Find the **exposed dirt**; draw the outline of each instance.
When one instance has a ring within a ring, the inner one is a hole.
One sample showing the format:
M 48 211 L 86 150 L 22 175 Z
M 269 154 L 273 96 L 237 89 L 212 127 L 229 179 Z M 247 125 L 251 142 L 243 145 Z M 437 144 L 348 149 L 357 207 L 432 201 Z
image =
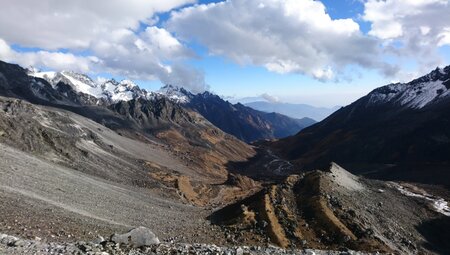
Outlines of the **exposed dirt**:
M 435 246 L 431 249 L 429 237 L 442 234 L 449 237 L 448 231 L 439 233 L 436 226 L 428 228 L 420 227 L 426 222 L 442 219 L 443 215 L 416 197 L 405 196 L 392 182 L 386 182 L 363 179 L 353 175 L 333 163 L 329 171 L 315 171 L 299 176 L 290 176 L 281 184 L 268 186 L 262 191 L 248 198 L 217 211 L 209 217 L 214 223 L 223 227 L 225 232 L 229 234 L 229 239 L 237 243 L 246 242 L 257 244 L 265 243 L 269 237 L 271 243 L 284 247 L 310 248 L 338 250 L 343 249 L 352 249 L 370 252 L 383 252 L 428 254 L 433 252 L 440 253 L 448 248 L 440 239 L 431 241 Z M 419 191 L 421 190 L 410 183 L 409 188 Z M 436 231 L 432 236 L 431 231 Z

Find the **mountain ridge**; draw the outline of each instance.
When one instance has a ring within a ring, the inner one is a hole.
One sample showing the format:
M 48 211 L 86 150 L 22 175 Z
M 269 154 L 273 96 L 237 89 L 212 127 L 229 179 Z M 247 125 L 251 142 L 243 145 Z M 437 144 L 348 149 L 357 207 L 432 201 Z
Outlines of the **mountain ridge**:
M 450 66 L 442 69 L 437 69 L 424 76 L 407 83 L 398 83 L 394 85 L 398 90 L 392 91 L 392 84 L 378 88 L 351 104 L 337 111 L 322 121 L 303 130 L 293 137 L 282 139 L 269 145 L 285 158 L 295 163 L 300 169 L 311 170 L 333 161 L 337 162 L 353 172 L 364 173 L 377 178 L 412 180 L 420 182 L 445 184 L 449 186 L 450 164 L 448 156 L 450 152 L 450 103 L 449 90 L 445 86 L 450 74 Z M 424 92 L 427 96 L 426 100 L 421 96 Z M 439 93 L 438 89 L 444 90 Z
M 180 104 L 193 110 L 198 112 L 215 125 L 224 131 L 235 136 L 244 141 L 249 142 L 264 139 L 272 139 L 284 137 L 295 134 L 305 127 L 315 123 L 312 119 L 304 118 L 299 120 L 290 118 L 280 114 L 276 115 L 262 112 L 251 109 L 239 104 L 231 105 L 220 97 L 208 91 L 195 94 L 182 87 L 179 87 L 168 84 L 153 92 L 142 89 L 132 81 L 128 80 L 123 80 L 118 82 L 113 79 L 107 79 L 96 82 L 86 75 L 68 71 L 56 72 L 40 72 L 33 68 L 26 70 L 30 76 L 46 80 L 54 89 L 67 93 L 69 85 L 75 92 L 84 94 L 90 100 L 82 100 L 90 104 L 105 105 L 115 104 L 121 101 L 129 101 L 142 98 L 146 100 L 157 101 L 162 97 L 166 97 L 175 103 Z M 229 111 L 226 115 L 226 119 L 220 119 L 221 115 L 214 114 L 225 111 Z M 215 108 L 214 113 L 206 111 L 211 108 Z M 216 107 L 221 104 L 222 110 Z

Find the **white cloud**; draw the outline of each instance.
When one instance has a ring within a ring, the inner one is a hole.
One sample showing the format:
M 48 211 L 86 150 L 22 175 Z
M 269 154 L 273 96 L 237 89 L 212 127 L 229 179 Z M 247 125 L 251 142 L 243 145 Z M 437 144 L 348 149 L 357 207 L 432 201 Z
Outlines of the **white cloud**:
M 274 103 L 278 103 L 280 101 L 278 97 L 270 95 L 266 93 L 264 93 L 260 95 L 260 97 L 268 101 L 269 102 Z
M 195 2 L 195 0 L 166 0 L 162 1 L 134 0 L 127 1 L 119 0 L 75 0 L 71 1 L 49 0 L 15 0 L 13 1 L 2 1 L 1 7 L 2 11 L 0 18 L 0 34 L 3 39 L 27 47 L 35 47 L 52 50 L 63 48 L 89 48 L 90 44 L 107 35 L 118 30 L 129 29 L 134 30 L 138 29 L 141 23 L 148 24 L 155 13 L 168 11 L 176 7 Z
M 161 81 L 166 84 L 170 84 L 178 86 L 182 86 L 186 88 L 195 93 L 200 93 L 209 90 L 209 85 L 205 83 L 204 77 L 204 73 L 196 69 L 191 68 L 184 65 L 176 64 L 169 68 L 169 71 L 165 75 L 160 77 Z
M 0 58 L 5 61 L 17 63 L 25 67 L 32 66 L 44 66 L 51 69 L 60 70 L 71 70 L 81 72 L 86 72 L 91 71 L 94 66 L 98 66 L 100 64 L 100 60 L 94 56 L 85 56 L 87 57 L 76 56 L 70 53 L 52 52 L 45 51 L 29 52 L 24 53 L 13 50 L 5 41 L 0 38 Z
M 85 72 L 109 72 L 115 75 L 125 76 L 133 79 L 150 80 L 156 79 L 195 90 L 206 88 L 203 73 L 189 67 L 182 67 L 181 61 L 195 54 L 188 49 L 166 30 L 152 25 L 155 13 L 168 11 L 176 7 L 195 2 L 195 0 L 170 0 L 160 1 L 138 0 L 127 1 L 117 0 L 79 0 L 71 1 L 49 0 L 18 0 L 2 3 L 2 15 L 0 15 L 0 58 L 26 66 L 33 65 L 58 70 L 71 70 Z M 11 49 L 10 45 L 18 45 L 25 47 L 37 48 L 40 50 L 23 52 Z
M 450 5 L 449 0 L 369 0 L 364 4 L 365 8 L 363 16 L 364 20 L 371 22 L 371 29 L 369 34 L 379 38 L 385 40 L 386 49 L 388 53 L 392 53 L 398 57 L 416 61 L 419 69 L 416 72 L 422 73 L 443 63 L 438 51 L 439 46 L 450 45 Z
M 391 74 L 394 69 L 390 66 L 379 61 L 379 46 L 377 40 L 367 37 L 360 32 L 359 25 L 351 19 L 332 19 L 326 12 L 325 6 L 320 1 L 306 0 L 229 0 L 224 2 L 192 6 L 173 13 L 165 28 L 175 33 L 177 37 L 187 41 L 194 41 L 206 46 L 211 54 L 224 56 L 242 65 L 256 65 L 265 67 L 267 70 L 279 73 L 303 73 L 322 80 L 332 79 L 348 65 L 357 65 L 368 68 L 380 69 L 384 74 Z

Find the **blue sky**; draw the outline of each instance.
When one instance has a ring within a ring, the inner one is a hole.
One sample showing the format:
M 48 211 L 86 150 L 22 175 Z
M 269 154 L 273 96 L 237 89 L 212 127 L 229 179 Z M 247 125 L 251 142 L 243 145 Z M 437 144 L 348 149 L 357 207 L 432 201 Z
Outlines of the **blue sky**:
M 33 65 L 45 70 L 62 70 L 69 69 L 87 73 L 94 77 L 114 77 L 118 79 L 131 78 L 148 90 L 156 90 L 165 82 L 189 88 L 196 93 L 206 89 L 225 97 L 237 99 L 268 94 L 282 102 L 301 103 L 329 107 L 348 104 L 379 86 L 396 81 L 406 81 L 426 73 L 437 66 L 450 64 L 450 4 L 444 0 L 344 0 L 340 1 L 330 0 L 231 0 L 214 5 L 205 5 L 221 1 L 203 1 L 187 0 L 155 1 L 137 0 L 132 5 L 116 0 L 100 0 L 90 5 L 84 4 L 85 0 L 62 3 L 55 0 L 43 0 L 44 4 L 37 5 L 31 0 L 21 0 L 3 5 L 5 15 L 0 18 L 0 59 L 18 63 L 24 66 Z M 10 23 L 13 17 L 26 22 Z
M 238 65 L 222 57 L 212 56 L 208 55 L 207 49 L 198 45 L 190 45 L 202 58 L 198 60 L 193 60 L 189 63 L 205 71 L 206 82 L 211 86 L 211 90 L 216 93 L 225 97 L 237 98 L 242 97 L 254 97 L 266 93 L 279 98 L 284 102 L 313 104 L 311 105 L 331 107 L 337 105 L 343 105 L 349 103 L 367 93 L 374 88 L 386 83 L 387 80 L 373 72 L 367 71 L 362 79 L 350 82 L 322 82 L 301 74 L 279 74 L 268 71 L 262 67 L 249 65 L 245 66 Z M 366 33 L 370 27 L 369 23 L 363 21 L 357 17 L 364 10 L 361 1 L 349 0 L 338 1 L 332 0 L 322 1 L 331 17 L 335 19 L 348 18 L 354 18 Z M 159 16 L 162 24 L 169 18 L 170 14 L 166 13 Z M 152 89 L 160 86 L 160 83 L 155 82 L 149 85 Z M 207 4 L 221 1 L 200 1 L 199 4 Z M 330 100 L 330 96 L 342 97 L 343 99 Z

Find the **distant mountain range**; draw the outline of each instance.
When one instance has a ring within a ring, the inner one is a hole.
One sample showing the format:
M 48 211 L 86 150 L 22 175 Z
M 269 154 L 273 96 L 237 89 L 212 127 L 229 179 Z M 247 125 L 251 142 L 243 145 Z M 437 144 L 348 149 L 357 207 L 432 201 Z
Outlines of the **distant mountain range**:
M 297 119 L 288 117 L 279 113 L 268 113 L 256 110 L 239 103 L 233 104 L 223 99 L 219 96 L 206 91 L 205 93 L 193 94 L 183 88 L 174 87 L 170 85 L 166 85 L 157 92 L 163 94 L 180 103 L 186 107 L 198 112 L 216 126 L 228 133 L 233 135 L 242 140 L 247 142 L 251 142 L 263 139 L 269 139 L 280 138 L 295 134 L 302 129 L 317 122 L 310 118 Z
M 249 142 L 264 139 L 280 138 L 295 134 L 306 127 L 316 122 L 310 118 L 296 119 L 279 114 L 261 112 L 239 104 L 234 105 L 209 92 L 194 94 L 183 88 L 167 85 L 154 93 L 140 88 L 131 80 L 117 81 L 113 79 L 107 79 L 95 81 L 86 75 L 69 71 L 55 72 L 41 72 L 33 68 L 24 69 L 1 61 L 0 71 L 16 77 L 20 84 L 20 89 L 14 86 L 10 89 L 4 88 L 3 95 L 23 98 L 43 104 L 59 105 L 64 107 L 95 106 L 100 106 L 115 110 L 120 109 L 120 113 L 124 113 L 123 106 L 139 104 L 141 108 L 137 109 L 129 108 L 132 116 L 136 117 L 136 111 L 144 110 L 142 107 L 148 107 L 166 100 L 186 110 L 193 110 L 201 114 L 210 122 L 224 131 L 244 141 Z M 162 105 L 173 107 L 166 103 Z M 164 108 L 158 110 L 164 112 Z
M 310 118 L 315 120 L 320 121 L 327 117 L 341 107 L 337 106 L 332 108 L 318 107 L 313 106 L 305 104 L 297 104 L 276 102 L 258 101 L 253 102 L 245 103 L 245 105 L 257 110 L 265 112 L 274 112 L 282 114 L 290 117 L 299 119 L 304 118 Z
M 407 83 L 399 83 L 391 84 L 376 89 L 350 105 L 340 109 L 324 120 L 303 130 L 296 135 L 271 144 L 272 147 L 287 159 L 296 164 L 298 169 L 311 170 L 334 161 L 344 166 L 351 171 L 379 178 L 397 179 L 446 184 L 450 186 L 450 66 L 443 68 L 438 68 L 426 75 Z

